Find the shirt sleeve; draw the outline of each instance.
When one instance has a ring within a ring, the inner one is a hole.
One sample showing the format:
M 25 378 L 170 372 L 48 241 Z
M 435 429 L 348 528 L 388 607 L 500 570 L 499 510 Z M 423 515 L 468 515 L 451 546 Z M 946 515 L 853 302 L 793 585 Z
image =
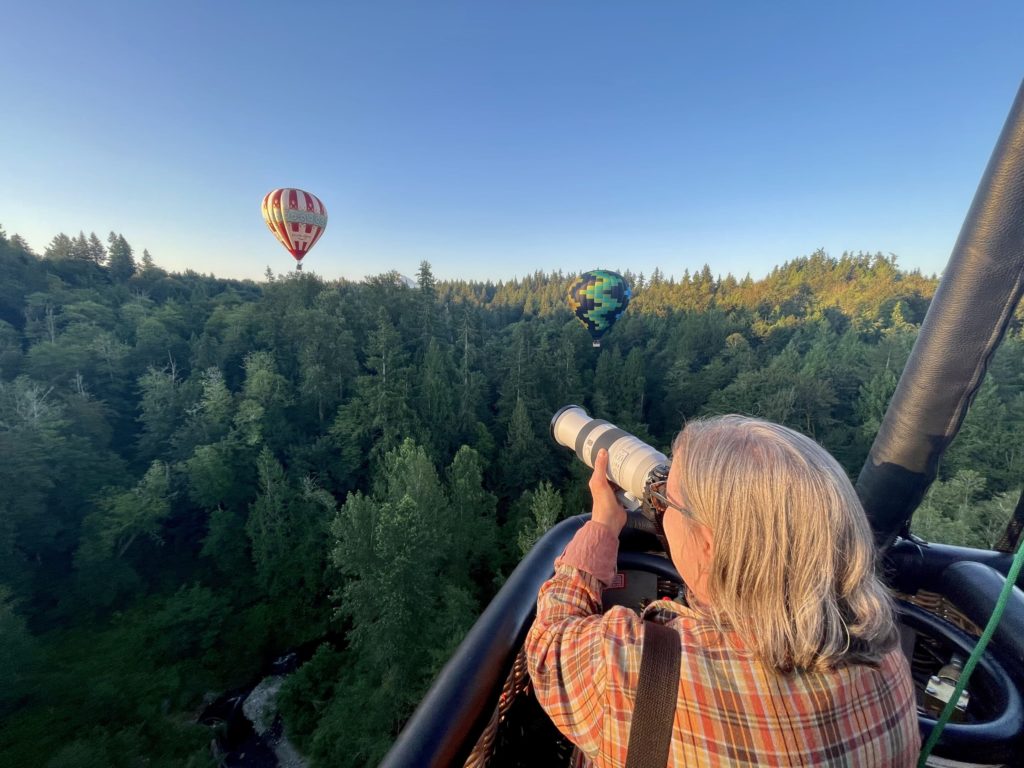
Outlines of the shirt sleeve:
M 602 747 L 602 732 L 608 708 L 608 692 L 619 687 L 621 674 L 610 661 L 617 657 L 621 664 L 626 648 L 640 641 L 639 618 L 631 611 L 621 606 L 601 615 L 601 589 L 614 578 L 618 539 L 610 529 L 592 520 L 584 525 L 555 563 L 555 575 L 542 586 L 538 596 L 537 615 L 526 641 L 528 668 L 538 701 L 558 729 L 593 760 Z

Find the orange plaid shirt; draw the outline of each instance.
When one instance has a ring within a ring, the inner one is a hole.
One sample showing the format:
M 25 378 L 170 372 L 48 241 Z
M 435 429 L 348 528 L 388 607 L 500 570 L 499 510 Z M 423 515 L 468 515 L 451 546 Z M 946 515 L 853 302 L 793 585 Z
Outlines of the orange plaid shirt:
M 782 674 L 764 666 L 746 651 L 735 633 L 718 631 L 709 619 L 681 604 L 661 600 L 648 607 L 643 618 L 669 625 L 678 632 L 683 650 L 669 766 L 915 766 L 920 744 L 914 690 L 907 661 L 898 647 L 883 656 L 880 666 L 854 665 L 829 673 Z M 555 575 L 540 589 L 536 619 L 525 642 L 529 671 L 539 701 L 554 723 L 599 768 L 624 766 L 639 675 L 644 619 L 621 605 L 601 614 L 601 590 L 614 576 L 618 542 L 610 528 L 588 521 L 555 564 Z

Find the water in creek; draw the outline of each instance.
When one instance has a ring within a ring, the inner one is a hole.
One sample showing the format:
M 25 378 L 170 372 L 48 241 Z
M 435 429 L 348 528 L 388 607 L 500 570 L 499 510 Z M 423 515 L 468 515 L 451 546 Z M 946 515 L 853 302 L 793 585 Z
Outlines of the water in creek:
M 277 696 L 284 681 L 299 666 L 299 654 L 290 653 L 276 660 L 272 666 L 272 673 L 253 686 L 225 693 L 205 708 L 198 721 L 216 729 L 216 734 L 211 743 L 211 750 L 219 764 L 227 768 L 306 768 L 307 763 L 283 733 L 283 723 L 277 708 Z

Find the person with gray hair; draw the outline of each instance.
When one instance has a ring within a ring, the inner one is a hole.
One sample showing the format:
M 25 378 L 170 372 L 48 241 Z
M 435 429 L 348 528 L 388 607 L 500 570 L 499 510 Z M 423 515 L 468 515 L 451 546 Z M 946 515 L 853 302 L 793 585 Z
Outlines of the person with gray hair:
M 598 454 L 591 480 L 593 514 L 556 561 L 555 574 L 539 591 L 537 616 L 525 642 L 529 672 L 541 706 L 591 765 L 624 767 L 637 688 L 646 619 L 668 626 L 678 634 L 681 647 L 680 675 L 668 765 L 829 766 L 914 766 L 921 745 L 910 668 L 900 649 L 891 600 L 879 578 L 871 530 L 850 481 L 836 460 L 816 442 L 786 427 L 753 418 L 727 416 L 691 422 L 677 436 L 660 509 L 670 557 L 687 586 L 686 604 L 656 600 L 641 616 L 622 606 L 601 614 L 601 591 L 614 578 L 619 536 L 627 518 L 607 478 L 608 452 Z

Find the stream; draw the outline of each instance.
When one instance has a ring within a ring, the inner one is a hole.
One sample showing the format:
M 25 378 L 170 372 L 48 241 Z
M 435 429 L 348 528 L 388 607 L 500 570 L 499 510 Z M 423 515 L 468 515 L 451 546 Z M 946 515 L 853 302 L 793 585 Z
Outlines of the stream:
M 224 693 L 207 706 L 197 721 L 216 730 L 211 743 L 211 750 L 219 765 L 228 768 L 306 768 L 307 762 L 283 733 L 283 723 L 276 704 L 277 694 L 285 680 L 313 653 L 309 650 L 285 654 L 274 661 L 269 674 L 253 685 Z

